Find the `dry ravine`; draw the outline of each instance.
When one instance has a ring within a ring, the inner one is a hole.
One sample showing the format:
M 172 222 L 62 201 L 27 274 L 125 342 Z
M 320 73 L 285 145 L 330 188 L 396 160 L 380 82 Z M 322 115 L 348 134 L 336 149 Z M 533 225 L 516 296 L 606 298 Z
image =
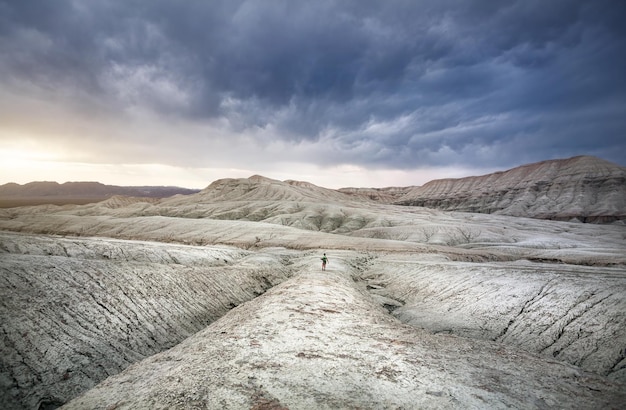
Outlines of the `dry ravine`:
M 363 408 L 406 409 L 427 408 L 618 408 L 626 399 L 623 387 L 604 378 L 558 361 L 549 360 L 492 342 L 484 342 L 448 335 L 434 334 L 405 325 L 392 317 L 353 281 L 344 261 L 335 259 L 331 270 L 325 272 L 309 269 L 273 288 L 265 294 L 237 307 L 215 322 L 175 347 L 131 366 L 66 405 L 63 409 L 174 409 L 201 408 L 240 409 L 312 409 Z
M 234 307 L 257 296 L 292 275 L 284 255 L 251 253 L 237 248 L 219 247 L 197 247 L 157 243 L 2 234 L 0 238 L 0 308 L 1 328 L 0 407 L 10 409 L 54 408 L 90 388 L 107 377 L 118 373 L 129 365 L 177 344 L 189 336 L 199 331 Z

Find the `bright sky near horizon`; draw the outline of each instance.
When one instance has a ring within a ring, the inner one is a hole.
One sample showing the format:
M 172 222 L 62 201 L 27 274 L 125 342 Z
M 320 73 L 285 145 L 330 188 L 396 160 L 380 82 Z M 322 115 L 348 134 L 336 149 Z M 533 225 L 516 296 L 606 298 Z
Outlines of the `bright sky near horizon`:
M 626 2 L 607 0 L 419 0 L 221 1 L 123 0 L 0 0 L 0 183 L 41 181 L 94 181 L 118 185 L 172 185 L 202 189 L 216 179 L 257 174 L 281 180 L 296 179 L 331 188 L 351 186 L 373 187 L 419 185 L 436 178 L 479 175 L 542 160 L 592 154 L 626 167 Z

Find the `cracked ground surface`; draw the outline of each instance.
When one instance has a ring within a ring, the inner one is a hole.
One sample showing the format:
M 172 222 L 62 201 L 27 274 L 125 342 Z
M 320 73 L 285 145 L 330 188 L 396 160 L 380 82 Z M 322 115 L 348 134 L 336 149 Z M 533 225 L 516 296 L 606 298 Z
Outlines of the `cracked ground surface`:
M 615 407 L 626 398 L 619 386 L 603 378 L 553 360 L 547 360 L 501 344 L 432 333 L 406 325 L 391 316 L 352 277 L 353 273 L 336 256 L 333 268 L 323 273 L 315 269 L 305 270 L 262 295 L 239 306 L 214 323 L 170 350 L 151 357 L 110 378 L 65 407 L 69 409 L 96 408 L 259 408 L 261 400 L 279 408 L 301 409 L 314 408 L 480 408 Z
M 513 264 L 500 263 L 426 262 L 394 255 L 378 257 L 363 275 L 368 282 L 376 286 L 376 293 L 402 302 L 392 313 L 403 322 L 437 333 L 447 333 L 482 340 L 490 340 L 517 347 L 551 358 L 555 358 L 622 382 L 626 381 L 626 350 L 623 342 L 626 338 L 626 284 L 622 269 L 533 263 L 524 260 Z
M 390 252 L 332 251 L 328 271 L 320 272 L 318 252 L 271 248 L 248 250 L 231 247 L 206 247 L 95 238 L 64 238 L 2 233 L 2 366 L 4 404 L 22 408 L 51 408 L 66 402 L 66 408 L 303 408 L 543 408 L 548 407 L 615 408 L 626 399 L 623 381 L 623 347 L 614 341 L 624 340 L 624 275 L 618 268 L 575 268 L 553 264 L 453 262 L 443 255 Z M 602 282 L 590 279 L 605 274 Z

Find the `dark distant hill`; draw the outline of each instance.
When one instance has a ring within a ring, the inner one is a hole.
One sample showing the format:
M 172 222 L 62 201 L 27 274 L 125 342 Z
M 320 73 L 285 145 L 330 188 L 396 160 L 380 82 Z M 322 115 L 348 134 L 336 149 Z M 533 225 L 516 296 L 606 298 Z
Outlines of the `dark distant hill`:
M 97 182 L 67 182 L 62 184 L 46 181 L 40 181 L 24 184 L 8 183 L 0 186 L 0 207 L 7 207 L 44 204 L 82 204 L 101 201 L 117 195 L 153 198 L 164 198 L 179 194 L 186 195 L 197 193 L 201 190 L 167 186 L 123 186 L 107 185 Z
M 626 168 L 598 158 L 589 156 L 580 156 L 567 159 L 551 160 L 525 165 L 502 172 L 456 179 L 445 179 L 430 181 L 422 186 L 413 188 L 395 202 L 396 204 L 428 207 L 448 211 L 457 211 L 486 213 L 554 220 L 571 220 L 576 219 L 584 222 L 607 223 L 626 219 Z

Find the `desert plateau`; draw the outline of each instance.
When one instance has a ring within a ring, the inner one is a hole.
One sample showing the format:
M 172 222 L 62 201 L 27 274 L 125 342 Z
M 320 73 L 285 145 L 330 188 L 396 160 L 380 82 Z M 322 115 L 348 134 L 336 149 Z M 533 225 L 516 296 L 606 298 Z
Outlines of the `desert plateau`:
M 326 189 L 303 181 L 281 181 L 258 176 L 216 180 L 199 192 L 159 199 L 115 196 L 100 202 L 78 205 L 47 204 L 0 209 L 0 354 L 0 407 L 7 409 L 359 409 L 623 409 L 626 402 L 626 168 L 592 157 L 577 157 L 531 164 L 490 175 L 433 181 L 420 187 Z M 325 252 L 330 262 L 323 272 L 320 259 Z

